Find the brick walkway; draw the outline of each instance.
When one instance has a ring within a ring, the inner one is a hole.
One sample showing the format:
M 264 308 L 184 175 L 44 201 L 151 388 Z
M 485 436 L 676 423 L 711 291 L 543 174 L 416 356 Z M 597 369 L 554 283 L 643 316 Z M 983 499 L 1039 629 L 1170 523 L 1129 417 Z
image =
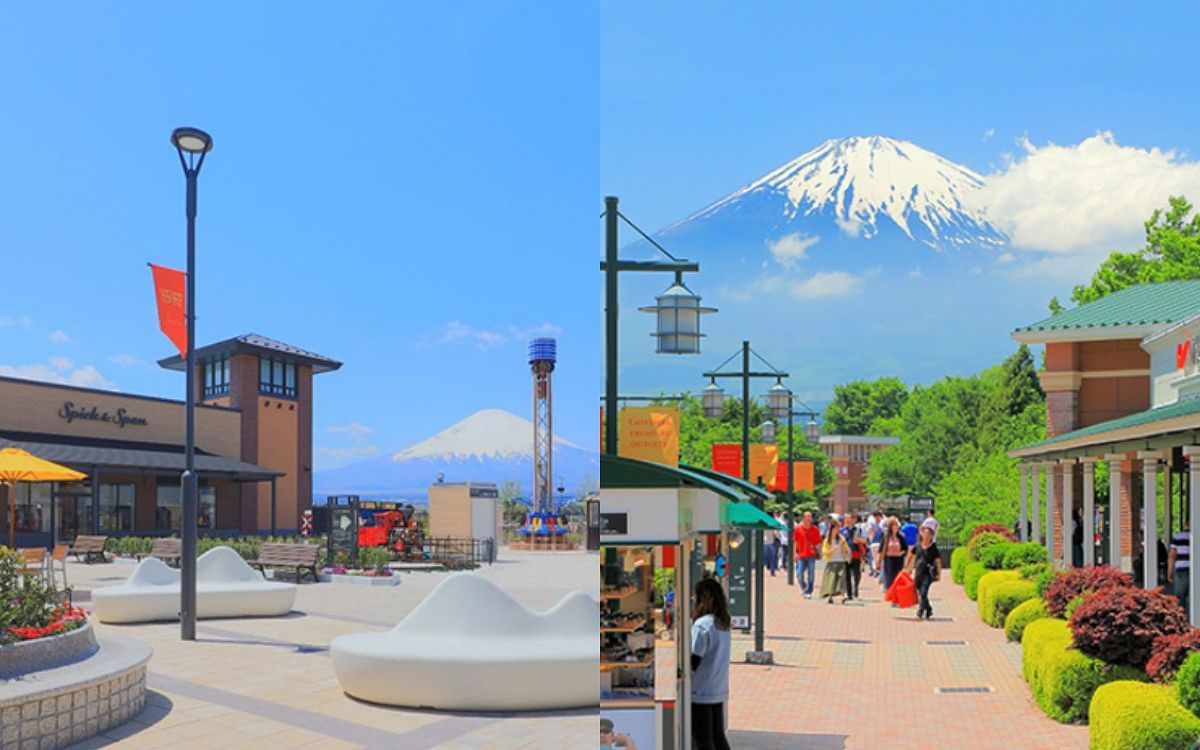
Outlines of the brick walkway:
M 847 750 L 903 747 L 1083 750 L 1089 745 L 1086 726 L 1066 726 L 1050 720 L 1034 703 L 1020 674 L 1020 646 L 1007 643 L 1002 631 L 987 627 L 977 616 L 976 607 L 947 576 L 932 589 L 934 621 L 916 621 L 915 609 L 897 610 L 881 602 L 878 584 L 864 577 L 862 594 L 869 600 L 856 606 L 802 599 L 797 586 L 789 589 L 784 574 L 767 579 L 766 648 L 774 652 L 776 664 L 770 667 L 735 664 L 731 667 L 730 742 L 737 750 Z M 740 661 L 753 646 L 753 639 L 735 631 L 733 658 Z M 990 687 L 994 692 L 971 694 L 937 693 L 943 687 Z M 966 641 L 965 645 L 941 643 L 937 641 Z

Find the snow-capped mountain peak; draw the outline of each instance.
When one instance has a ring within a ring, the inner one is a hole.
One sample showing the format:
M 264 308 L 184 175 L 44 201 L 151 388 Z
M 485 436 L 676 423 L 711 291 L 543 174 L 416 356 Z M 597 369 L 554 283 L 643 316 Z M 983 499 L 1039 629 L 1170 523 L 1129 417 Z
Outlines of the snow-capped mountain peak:
M 530 421 L 504 410 L 495 408 L 481 410 L 427 439 L 391 455 L 392 461 L 405 461 L 422 459 L 463 460 L 533 458 L 533 425 Z M 556 448 L 560 446 L 578 447 L 560 438 L 556 438 Z
M 904 140 L 880 136 L 855 136 L 827 141 L 728 196 L 712 204 L 679 224 L 724 213 L 755 197 L 782 198 L 784 223 L 807 216 L 831 216 L 842 231 L 851 236 L 874 237 L 879 231 L 879 217 L 887 217 L 911 239 L 920 239 L 932 245 L 972 243 L 1002 244 L 1006 238 L 987 220 L 980 198 L 985 179 L 973 171 Z

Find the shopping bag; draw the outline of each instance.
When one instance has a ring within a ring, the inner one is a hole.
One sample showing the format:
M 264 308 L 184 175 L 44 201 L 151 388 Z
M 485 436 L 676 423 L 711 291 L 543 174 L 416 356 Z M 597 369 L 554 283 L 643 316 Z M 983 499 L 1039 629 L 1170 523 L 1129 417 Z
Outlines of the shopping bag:
M 908 608 L 918 603 L 918 597 L 913 579 L 907 571 L 901 571 L 885 594 L 883 598 L 901 608 Z

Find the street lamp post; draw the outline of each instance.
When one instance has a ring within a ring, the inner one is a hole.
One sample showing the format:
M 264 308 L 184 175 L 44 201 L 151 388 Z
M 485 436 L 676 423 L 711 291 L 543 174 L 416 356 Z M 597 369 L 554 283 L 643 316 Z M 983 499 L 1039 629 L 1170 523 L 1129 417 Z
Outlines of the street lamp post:
M 789 551 L 793 550 L 795 521 L 794 481 L 793 416 L 808 416 L 809 421 L 806 427 L 806 439 L 810 442 L 817 442 L 820 430 L 816 422 L 816 411 L 793 411 L 794 393 L 784 386 L 778 381 L 767 396 L 769 413 L 776 419 L 787 417 L 788 450 L 787 463 L 787 481 L 788 529 Z M 789 587 L 795 583 L 795 569 L 794 560 L 789 560 L 787 575 Z M 794 551 L 790 556 L 794 557 Z
M 751 370 L 751 350 L 749 341 L 743 341 L 741 349 L 742 369 L 738 372 L 720 372 L 720 367 L 715 371 L 702 373 L 713 383 L 705 389 L 704 398 L 706 407 L 711 403 L 716 403 L 723 395 L 719 388 L 714 385 L 717 377 L 740 378 L 742 382 L 742 479 L 749 482 L 756 481 L 750 475 L 749 455 L 750 411 L 750 381 L 754 378 L 774 378 L 778 380 L 789 376 L 786 372 L 779 371 L 764 361 L 772 370 L 768 372 L 756 372 Z M 765 585 L 763 574 L 764 546 L 762 529 L 755 529 L 753 542 L 755 579 L 754 607 L 755 631 L 755 650 L 747 654 L 747 661 L 762 664 L 773 664 L 773 654 L 765 649 L 764 641 Z M 763 507 L 762 499 L 757 499 L 756 505 L 761 511 Z
M 182 126 L 171 133 L 171 141 L 177 150 L 186 179 L 187 258 L 185 299 L 187 323 L 186 372 L 185 378 L 186 398 L 185 470 L 181 478 L 182 508 L 181 531 L 181 639 L 195 640 L 196 618 L 196 567 L 198 492 L 198 482 L 194 464 L 195 444 L 195 237 L 195 225 L 197 198 L 197 179 L 206 155 L 212 149 L 212 138 L 202 130 Z

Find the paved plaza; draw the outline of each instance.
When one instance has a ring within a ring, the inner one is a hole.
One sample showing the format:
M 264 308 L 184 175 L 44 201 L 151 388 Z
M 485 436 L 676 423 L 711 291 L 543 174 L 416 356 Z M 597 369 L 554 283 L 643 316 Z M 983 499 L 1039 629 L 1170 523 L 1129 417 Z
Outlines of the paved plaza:
M 731 668 L 730 743 L 738 750 L 871 750 L 897 747 L 1047 750 L 1085 750 L 1089 743 L 1087 726 L 1065 726 L 1052 721 L 1036 706 L 1022 677 L 1020 646 L 1006 642 L 1003 631 L 986 626 L 960 588 L 949 581 L 949 572 L 932 590 L 934 621 L 916 621 L 915 608 L 901 611 L 883 602 L 875 579 L 863 579 L 864 603 L 830 605 L 821 599 L 802 600 L 798 587 L 788 588 L 785 575 L 767 579 L 766 648 L 774 652 L 776 665 L 769 667 L 736 664 Z M 732 657 L 736 662 L 753 648 L 753 637 L 735 632 Z M 990 692 L 939 692 L 941 688 L 990 688 Z
M 97 625 L 98 635 L 113 633 L 141 639 L 155 648 L 148 669 L 147 708 L 133 721 L 72 748 L 302 748 L 369 748 L 509 750 L 520 748 L 595 748 L 599 709 L 528 714 L 486 714 L 409 710 L 371 705 L 345 696 L 335 678 L 328 650 L 331 639 L 343 634 L 388 630 L 414 608 L 448 573 L 405 573 L 400 586 L 383 588 L 329 583 L 300 585 L 293 613 L 283 618 L 200 620 L 194 644 L 180 641 L 178 623 L 135 625 Z M 583 552 L 544 554 L 503 551 L 499 562 L 479 570 L 529 609 L 544 610 L 568 593 L 596 580 L 596 555 Z M 69 580 L 85 608 L 93 588 L 122 582 L 135 567 L 124 563 L 86 565 L 69 563 Z

